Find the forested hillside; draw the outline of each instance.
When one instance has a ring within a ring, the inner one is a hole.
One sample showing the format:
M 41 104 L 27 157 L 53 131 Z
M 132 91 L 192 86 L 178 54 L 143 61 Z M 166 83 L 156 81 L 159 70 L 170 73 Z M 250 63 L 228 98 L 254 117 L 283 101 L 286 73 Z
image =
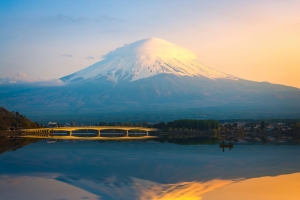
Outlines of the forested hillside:
M 39 126 L 37 123 L 33 122 L 18 112 L 9 111 L 6 109 L 2 107 L 0 107 L 0 131 L 4 131 L 13 128 L 11 129 L 26 128 L 35 128 Z
M 186 129 L 205 130 L 219 129 L 220 127 L 220 125 L 218 121 L 214 120 L 201 120 L 185 119 L 181 119 L 179 120 L 175 120 L 171 122 L 166 123 L 162 122 L 154 124 L 151 126 L 148 127 L 158 128 L 161 129 L 166 130 L 170 128 L 175 129 Z

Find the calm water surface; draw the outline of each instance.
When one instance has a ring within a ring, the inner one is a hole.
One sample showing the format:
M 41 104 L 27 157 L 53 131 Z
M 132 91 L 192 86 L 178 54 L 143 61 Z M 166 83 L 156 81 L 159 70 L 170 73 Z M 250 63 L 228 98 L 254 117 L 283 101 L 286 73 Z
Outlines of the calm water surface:
M 235 144 L 234 149 L 230 151 L 226 149 L 223 154 L 218 144 L 190 145 L 182 145 L 149 141 L 121 142 L 77 141 L 60 141 L 53 143 L 49 143 L 45 140 L 35 142 L 14 151 L 8 151 L 0 154 L 0 199 L 105 199 L 109 200 L 122 199 L 132 200 L 137 199 L 145 200 L 150 199 L 202 199 L 206 200 L 215 199 L 239 199 L 285 199 L 300 199 L 299 183 L 300 179 L 300 145 L 274 144 Z M 280 191 L 275 189 L 280 187 Z

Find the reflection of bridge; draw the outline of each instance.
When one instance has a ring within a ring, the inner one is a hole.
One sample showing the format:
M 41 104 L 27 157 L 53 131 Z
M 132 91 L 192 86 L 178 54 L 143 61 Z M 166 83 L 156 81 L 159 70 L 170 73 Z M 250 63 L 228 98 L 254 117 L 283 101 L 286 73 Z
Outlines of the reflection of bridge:
M 112 130 L 125 131 L 126 137 L 130 136 L 129 131 L 144 131 L 144 132 L 148 138 L 150 132 L 158 131 L 159 130 L 155 128 L 136 127 L 132 127 L 112 126 L 82 126 L 80 127 L 65 127 L 45 128 L 25 129 L 21 129 L 21 135 L 24 136 L 33 136 L 48 137 L 53 136 L 54 131 L 55 132 L 65 132 L 69 133 L 68 136 L 73 136 L 73 132 L 76 131 L 85 131 L 83 130 L 90 131 L 97 131 L 97 135 L 94 137 L 101 137 L 101 131 L 110 130 Z M 63 136 L 57 136 L 60 137 L 65 137 Z

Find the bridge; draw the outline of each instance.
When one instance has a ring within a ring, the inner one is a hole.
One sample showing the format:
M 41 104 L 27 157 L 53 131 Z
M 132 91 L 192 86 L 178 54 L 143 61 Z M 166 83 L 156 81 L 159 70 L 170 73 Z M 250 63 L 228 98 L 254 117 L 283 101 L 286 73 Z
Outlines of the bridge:
M 160 130 L 155 128 L 135 127 L 113 126 L 82 126 L 78 127 L 63 127 L 45 128 L 23 129 L 19 130 L 21 131 L 21 136 L 23 137 L 48 138 L 53 138 L 55 132 L 64 132 L 68 133 L 68 137 L 64 136 L 55 136 L 55 138 L 66 138 L 70 139 L 72 138 L 74 139 L 79 138 L 84 139 L 81 137 L 77 137 L 73 135 L 73 132 L 78 131 L 96 131 L 97 134 L 93 137 L 89 137 L 90 139 L 95 138 L 93 139 L 110 138 L 108 137 L 104 137 L 100 134 L 105 132 L 105 130 L 115 130 L 124 131 L 125 137 L 127 137 L 132 136 L 129 131 L 144 131 L 145 135 L 146 136 L 138 137 L 139 138 L 153 138 L 153 136 L 149 136 L 149 132 L 153 132 L 158 131 Z M 134 137 L 129 137 L 132 138 Z

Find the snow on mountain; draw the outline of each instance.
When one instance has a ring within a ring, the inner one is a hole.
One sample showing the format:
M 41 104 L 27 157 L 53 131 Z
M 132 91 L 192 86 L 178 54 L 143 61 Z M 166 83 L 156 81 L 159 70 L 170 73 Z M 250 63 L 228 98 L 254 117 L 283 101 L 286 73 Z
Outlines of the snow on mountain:
M 210 79 L 220 79 L 218 78 L 237 80 L 237 78 L 212 69 L 201 64 L 195 60 L 196 57 L 194 53 L 188 50 L 161 39 L 155 38 L 150 38 L 142 40 L 129 44 L 126 44 L 122 47 L 108 53 L 103 60 L 70 75 L 60 79 L 67 83 L 83 81 L 103 77 L 116 83 L 121 80 L 135 81 L 136 80 L 146 78 L 160 74 L 173 74 L 177 76 L 192 76 L 206 77 Z

